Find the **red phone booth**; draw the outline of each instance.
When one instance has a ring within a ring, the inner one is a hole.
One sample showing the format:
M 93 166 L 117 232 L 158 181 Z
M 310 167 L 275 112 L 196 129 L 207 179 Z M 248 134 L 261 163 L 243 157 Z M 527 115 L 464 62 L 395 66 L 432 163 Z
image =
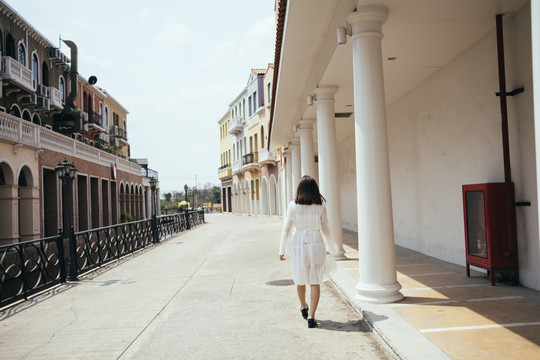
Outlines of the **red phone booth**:
M 491 284 L 495 286 L 495 271 L 513 271 L 515 284 L 518 280 L 517 241 L 514 232 L 515 216 L 510 211 L 515 212 L 514 204 L 507 204 L 506 197 L 506 183 L 484 183 L 486 184 L 463 185 L 462 189 L 464 209 L 466 257 L 466 266 L 467 276 L 470 276 L 470 265 L 488 270 Z M 511 199 L 515 199 L 513 193 L 513 184 L 510 188 L 511 194 Z

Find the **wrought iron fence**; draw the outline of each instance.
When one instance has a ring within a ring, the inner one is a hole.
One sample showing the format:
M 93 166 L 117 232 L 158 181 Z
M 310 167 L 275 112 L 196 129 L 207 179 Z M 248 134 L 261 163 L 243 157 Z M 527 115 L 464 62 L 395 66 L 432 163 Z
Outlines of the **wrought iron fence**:
M 65 282 L 68 263 L 68 240 L 60 230 L 59 235 L 40 239 L 0 246 L 0 308 L 8 305 L 60 283 Z M 153 219 L 144 220 L 105 227 L 75 233 L 77 272 L 83 274 L 107 263 L 118 259 L 123 256 L 168 238 L 191 227 L 204 223 L 204 211 L 193 211 L 185 213 L 179 213 L 157 217 Z

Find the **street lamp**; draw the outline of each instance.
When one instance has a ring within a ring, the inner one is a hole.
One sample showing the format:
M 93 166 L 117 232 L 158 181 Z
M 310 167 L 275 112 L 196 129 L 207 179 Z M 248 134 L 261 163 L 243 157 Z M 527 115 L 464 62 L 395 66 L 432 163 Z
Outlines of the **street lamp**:
M 189 213 L 187 209 L 184 213 L 185 216 L 186 230 L 189 230 L 190 228 L 189 217 Z M 188 202 L 188 187 L 186 183 L 184 187 L 185 193 L 185 200 L 187 204 Z
M 160 242 L 159 241 L 158 234 L 157 218 L 156 213 L 157 212 L 156 205 L 156 191 L 157 181 L 153 176 L 149 181 L 151 189 L 151 193 L 152 217 L 153 242 L 156 243 Z
M 150 183 L 151 191 L 151 198 L 152 214 L 153 218 L 155 216 L 157 212 L 156 209 L 156 193 L 155 195 L 157 184 L 156 178 L 152 177 L 149 182 Z
M 68 272 L 67 280 L 72 281 L 78 280 L 77 273 L 76 246 L 73 222 L 73 212 L 71 198 L 72 188 L 72 184 L 76 174 L 77 170 L 73 163 L 69 164 L 66 158 L 63 162 L 59 161 L 55 169 L 57 175 L 62 182 L 63 188 L 66 194 L 67 210 L 67 218 L 69 242 L 69 249 Z M 65 220 L 65 215 L 63 212 L 63 217 Z

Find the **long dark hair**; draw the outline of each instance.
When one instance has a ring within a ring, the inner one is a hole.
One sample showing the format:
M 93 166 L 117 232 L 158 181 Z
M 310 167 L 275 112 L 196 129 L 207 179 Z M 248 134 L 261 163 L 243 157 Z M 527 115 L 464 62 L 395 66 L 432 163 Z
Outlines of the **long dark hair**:
M 320 205 L 325 201 L 324 197 L 320 194 L 319 189 L 317 183 L 314 179 L 307 175 L 302 177 L 300 182 L 297 188 L 295 202 L 296 204 L 307 205 L 317 204 Z

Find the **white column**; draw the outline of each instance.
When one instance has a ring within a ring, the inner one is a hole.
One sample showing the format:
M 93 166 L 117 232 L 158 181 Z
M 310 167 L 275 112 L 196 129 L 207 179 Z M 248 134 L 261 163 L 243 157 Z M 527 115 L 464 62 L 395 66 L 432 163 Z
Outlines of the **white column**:
M 533 87 L 533 97 L 534 119 L 535 136 L 537 183 L 537 198 L 540 202 L 540 120 L 540 32 L 540 3 L 537 1 L 530 1 L 531 11 L 531 37 L 532 59 Z M 539 224 L 540 222 L 540 211 L 539 213 Z
M 292 160 L 291 155 L 291 151 L 292 150 L 288 149 L 284 151 L 284 155 L 286 160 L 286 176 L 285 180 L 286 188 L 286 202 L 284 207 L 285 211 L 284 215 L 285 214 L 289 203 L 292 199 L 293 198 L 292 179 L 292 165 L 291 167 Z
M 338 165 L 337 147 L 334 104 L 334 96 L 338 89 L 338 86 L 322 86 L 313 91 L 316 96 L 317 118 L 317 129 L 319 149 L 319 185 L 321 193 L 327 200 L 326 204 L 329 223 L 333 241 L 337 244 L 337 249 L 334 249 L 332 254 L 335 259 L 345 259 L 345 250 L 343 249 L 342 234 L 341 208 Z
M 316 178 L 315 169 L 314 155 L 313 138 L 313 119 L 304 119 L 299 122 L 300 143 L 301 151 L 301 176 L 308 175 L 312 177 L 312 178 Z
M 298 139 L 294 139 L 290 141 L 291 154 L 292 163 L 291 161 L 292 173 L 292 198 L 294 199 L 296 196 L 296 190 L 302 176 L 301 169 L 300 143 Z
M 352 29 L 354 98 L 357 193 L 358 219 L 359 279 L 356 287 L 358 300 L 377 303 L 388 303 L 400 300 L 404 297 L 399 291 L 402 287 L 397 280 L 396 270 L 390 176 L 383 69 L 381 46 L 382 33 L 381 28 L 387 17 L 388 10 L 380 6 L 361 6 L 355 12 L 348 15 L 345 19 Z

